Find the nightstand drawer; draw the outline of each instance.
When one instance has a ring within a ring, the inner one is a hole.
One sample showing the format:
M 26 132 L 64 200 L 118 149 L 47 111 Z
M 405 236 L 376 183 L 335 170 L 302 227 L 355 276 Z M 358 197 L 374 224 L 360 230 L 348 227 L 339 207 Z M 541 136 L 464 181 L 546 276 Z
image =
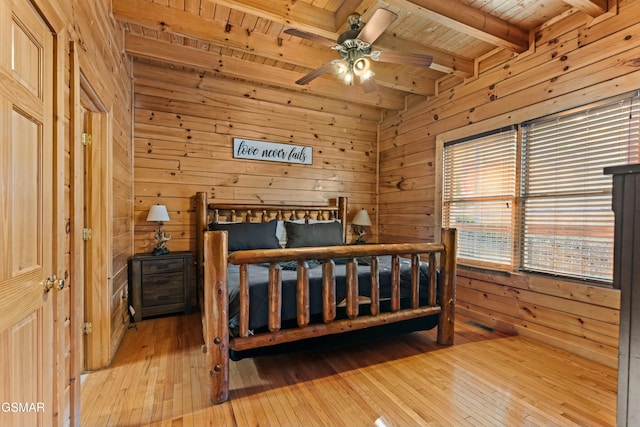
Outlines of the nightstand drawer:
M 142 301 L 143 307 L 161 306 L 163 305 L 184 303 L 185 294 L 184 296 L 183 275 L 182 272 L 170 273 L 159 275 L 152 275 L 144 277 L 142 287 Z
M 167 259 L 158 258 L 153 260 L 146 260 L 141 262 L 141 274 L 143 275 L 163 273 L 174 272 L 181 272 L 183 269 L 183 260 L 179 258 Z

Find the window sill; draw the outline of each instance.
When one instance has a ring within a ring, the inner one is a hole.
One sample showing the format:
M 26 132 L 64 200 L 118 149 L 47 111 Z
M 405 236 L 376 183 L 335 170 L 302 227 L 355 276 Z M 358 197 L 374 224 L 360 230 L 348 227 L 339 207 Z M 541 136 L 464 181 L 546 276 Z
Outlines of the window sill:
M 458 270 L 457 275 L 459 276 L 476 278 L 477 279 L 509 286 L 525 287 L 538 286 L 557 286 L 560 284 L 574 285 L 619 291 L 614 289 L 612 283 L 593 280 L 580 279 L 563 276 L 559 276 L 542 273 L 521 271 L 510 271 L 502 269 L 486 267 L 482 267 L 458 264 L 457 268 Z

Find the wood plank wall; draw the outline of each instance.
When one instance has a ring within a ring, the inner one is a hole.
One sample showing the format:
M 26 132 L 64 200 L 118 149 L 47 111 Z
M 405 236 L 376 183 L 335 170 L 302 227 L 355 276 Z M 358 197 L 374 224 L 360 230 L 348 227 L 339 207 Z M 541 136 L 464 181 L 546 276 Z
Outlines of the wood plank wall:
M 436 137 L 446 132 L 456 132 L 459 136 L 470 135 L 567 109 L 640 88 L 638 60 L 640 56 L 640 1 L 620 0 L 617 16 L 587 26 L 589 20 L 579 12 L 539 31 L 532 50 L 515 58 L 501 51 L 477 64 L 478 75 L 465 81 L 446 79 L 440 82 L 438 95 L 420 104 L 410 106 L 403 112 L 386 114 L 380 128 L 380 157 L 379 238 L 384 241 L 432 240 L 434 226 L 439 227 L 436 209 Z M 503 275 L 460 268 L 458 284 L 458 309 L 492 326 L 511 329 L 612 366 L 617 365 L 617 339 L 619 319 L 619 292 L 610 289 L 521 274 Z
M 192 71 L 171 70 L 154 64 L 134 62 L 135 87 L 134 175 L 135 187 L 135 252 L 148 253 L 154 248 L 154 224 L 146 221 L 149 206 L 159 203 L 167 205 L 171 221 L 163 226 L 172 237 L 167 246 L 173 251 L 186 250 L 195 251 L 195 192 L 206 191 L 210 199 L 223 203 L 276 203 L 324 204 L 342 195 L 349 196 L 349 219 L 361 208 L 368 209 L 373 221 L 376 213 L 377 139 L 380 110 L 301 94 L 249 85 L 243 82 Z M 234 137 L 313 147 L 313 165 L 300 165 L 274 162 L 233 159 L 232 141 Z

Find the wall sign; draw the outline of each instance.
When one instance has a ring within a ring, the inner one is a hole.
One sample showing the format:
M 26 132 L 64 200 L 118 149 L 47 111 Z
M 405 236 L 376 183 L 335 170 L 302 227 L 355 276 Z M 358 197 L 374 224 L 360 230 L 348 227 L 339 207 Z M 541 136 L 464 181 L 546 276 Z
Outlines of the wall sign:
M 257 160 L 271 161 L 304 164 L 312 164 L 312 147 L 308 146 L 300 146 L 236 138 L 233 139 L 234 150 L 233 157 L 238 158 Z

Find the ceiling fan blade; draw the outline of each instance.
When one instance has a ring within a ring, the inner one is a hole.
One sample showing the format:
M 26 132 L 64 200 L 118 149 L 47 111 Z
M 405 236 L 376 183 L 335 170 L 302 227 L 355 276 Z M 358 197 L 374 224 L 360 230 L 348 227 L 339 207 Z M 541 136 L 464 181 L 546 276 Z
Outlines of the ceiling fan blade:
M 284 33 L 306 39 L 311 41 L 328 47 L 332 47 L 337 46 L 335 42 L 326 38 L 310 33 L 305 32 L 292 28 L 284 30 Z
M 295 82 L 296 84 L 300 85 L 304 85 L 325 73 L 331 70 L 334 65 L 335 61 L 331 61 L 312 71 Z
M 391 23 L 397 19 L 397 14 L 386 9 L 378 8 L 369 21 L 360 32 L 357 38 L 362 41 L 372 44 L 387 28 Z
M 378 87 L 376 82 L 373 76 L 372 75 L 366 78 L 361 77 L 360 79 L 360 83 L 362 88 L 365 93 L 370 93 L 374 92 L 378 90 Z
M 433 57 L 429 55 L 416 54 L 410 53 L 403 53 L 388 51 L 375 51 L 370 54 L 371 59 L 381 62 L 416 66 L 417 67 L 429 68 L 433 61 Z

